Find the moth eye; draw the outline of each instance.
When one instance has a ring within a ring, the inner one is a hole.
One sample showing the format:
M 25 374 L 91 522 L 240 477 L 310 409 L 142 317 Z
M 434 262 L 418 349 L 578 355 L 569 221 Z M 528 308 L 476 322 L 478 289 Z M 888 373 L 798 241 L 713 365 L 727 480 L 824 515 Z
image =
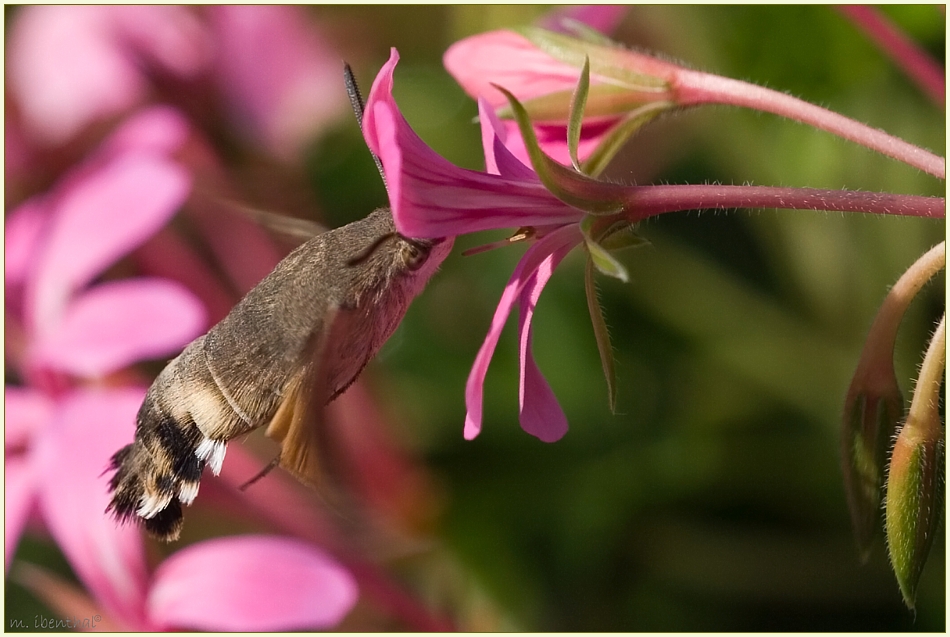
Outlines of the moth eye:
M 407 268 L 412 271 L 415 271 L 422 267 L 428 259 L 430 252 L 428 248 L 417 243 L 407 241 L 404 246 L 403 257 Z

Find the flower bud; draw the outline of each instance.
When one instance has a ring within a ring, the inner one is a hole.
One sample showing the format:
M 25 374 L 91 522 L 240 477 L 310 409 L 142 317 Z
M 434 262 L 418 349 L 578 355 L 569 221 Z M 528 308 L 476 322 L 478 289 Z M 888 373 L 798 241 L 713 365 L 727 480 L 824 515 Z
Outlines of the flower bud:
M 922 437 L 916 434 L 917 428 L 909 418 L 895 445 L 891 460 L 886 499 L 886 527 L 890 559 L 906 605 L 910 608 L 914 607 L 917 585 L 931 547 L 943 505 L 943 484 L 945 477 L 945 452 L 943 440 L 938 437 Z M 939 432 L 939 420 L 936 424 Z
M 946 342 L 944 317 L 939 324 L 925 355 L 907 419 L 897 438 L 891 458 L 886 495 L 886 529 L 890 559 L 906 605 L 913 609 L 919 579 L 930 550 L 943 506 L 943 488 L 945 477 L 945 451 L 939 409 L 940 391 L 945 370 L 945 350 Z
M 887 365 L 879 383 L 864 383 L 868 379 L 856 376 L 848 395 L 844 416 L 841 442 L 842 450 L 842 462 L 846 494 L 856 540 L 862 561 L 866 561 L 870 553 L 872 542 L 881 529 L 881 510 L 887 453 L 903 412 L 903 400 L 891 365 Z

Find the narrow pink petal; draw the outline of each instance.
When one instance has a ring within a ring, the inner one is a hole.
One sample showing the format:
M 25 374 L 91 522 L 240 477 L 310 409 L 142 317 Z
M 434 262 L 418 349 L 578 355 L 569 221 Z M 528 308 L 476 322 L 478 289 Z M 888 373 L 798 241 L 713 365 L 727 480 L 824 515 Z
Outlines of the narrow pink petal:
M 53 413 L 53 403 L 46 395 L 29 388 L 10 385 L 5 385 L 4 394 L 4 423 L 5 447 L 8 451 L 26 448 L 30 443 L 31 439 L 47 426 Z
M 550 12 L 536 23 L 541 27 L 552 31 L 574 33 L 570 29 L 566 29 L 563 23 L 565 19 L 573 20 L 587 25 L 604 34 L 610 34 L 622 20 L 630 7 L 623 5 L 578 5 L 561 7 Z
M 484 381 L 490 361 L 504 325 L 513 306 L 518 300 L 525 286 L 544 261 L 554 253 L 564 250 L 568 250 L 580 241 L 579 228 L 575 225 L 567 225 L 550 233 L 528 248 L 508 282 L 497 307 L 487 335 L 478 353 L 467 381 L 465 394 L 467 411 L 463 433 L 466 440 L 474 439 L 480 433 L 482 418 Z
M 353 576 L 332 558 L 312 545 L 293 539 L 274 536 L 239 536 L 212 540 L 195 544 L 175 553 L 163 562 L 155 573 L 148 601 L 149 616 L 169 627 L 217 631 L 272 631 L 333 628 L 352 608 L 358 598 L 358 590 Z
M 41 476 L 40 499 L 42 513 L 51 533 L 81 581 L 110 614 L 130 625 L 143 625 L 146 583 L 146 565 L 141 532 L 135 526 L 119 525 L 106 513 L 108 477 L 103 474 L 114 452 L 132 440 L 136 414 L 145 394 L 144 388 L 76 391 L 64 398 L 39 447 Z
M 67 308 L 60 322 L 48 334 L 37 341 L 31 364 L 46 366 L 82 377 L 101 377 L 138 361 L 160 358 L 176 353 L 206 329 L 205 310 L 191 292 L 175 282 L 143 277 L 98 285 L 76 298 Z
M 28 454 L 14 455 L 7 454 L 5 458 L 4 511 L 5 533 L 5 566 L 8 571 L 22 533 L 36 500 L 38 473 Z
M 35 278 L 27 291 L 27 300 L 33 325 L 40 331 L 48 329 L 54 324 L 71 294 L 91 280 L 109 265 L 151 236 L 174 215 L 188 194 L 191 179 L 179 165 L 156 156 L 136 154 L 125 154 L 71 184 L 59 199 L 49 229 L 49 233 Z
M 539 180 L 530 165 L 525 149 L 516 125 L 513 133 L 503 124 L 486 100 L 480 97 L 478 100 L 479 118 L 481 124 L 483 148 L 487 172 L 507 177 L 528 180 Z M 516 138 L 522 150 L 520 158 L 513 155 L 506 145 L 509 137 Z
M 390 59 L 377 76 L 369 96 L 363 127 L 368 146 L 382 161 L 387 178 L 391 204 L 397 228 L 404 235 L 416 237 L 438 237 L 451 236 L 488 229 L 546 225 L 575 222 L 581 218 L 581 212 L 560 202 L 535 179 L 504 178 L 500 176 L 458 168 L 431 150 L 414 132 L 399 112 L 392 97 L 392 75 L 398 56 L 394 48 Z
M 453 44 L 443 56 L 443 64 L 447 70 L 472 98 L 485 97 L 495 109 L 507 105 L 507 98 L 491 84 L 496 84 L 510 91 L 521 101 L 560 91 L 573 90 L 578 81 L 579 69 L 554 59 L 524 37 L 512 31 L 499 30 L 468 37 Z
M 567 145 L 567 133 L 566 124 L 552 123 L 538 123 L 533 125 L 539 145 L 546 155 L 568 167 L 572 163 Z M 584 122 L 580 139 L 578 145 L 578 156 L 580 161 L 586 160 L 597 147 L 604 136 L 617 121 L 613 118 L 597 121 L 588 120 Z M 507 131 L 506 147 L 515 158 L 522 162 L 530 164 L 530 160 L 516 121 L 506 120 L 501 124 Z
M 342 90 L 341 58 L 320 35 L 308 14 L 302 8 L 279 5 L 222 5 L 211 9 L 212 22 L 218 35 L 220 51 L 217 70 L 231 109 L 239 121 L 246 127 L 276 156 L 288 159 L 296 158 L 312 138 L 347 111 Z
M 531 352 L 531 324 L 536 304 L 544 287 L 558 264 L 581 239 L 579 232 L 575 237 L 575 241 L 549 254 L 523 289 L 519 303 L 519 350 L 521 365 L 519 391 L 519 417 L 522 428 L 527 432 L 545 442 L 555 442 L 565 435 L 568 429 L 567 419 L 552 390 L 538 368 Z

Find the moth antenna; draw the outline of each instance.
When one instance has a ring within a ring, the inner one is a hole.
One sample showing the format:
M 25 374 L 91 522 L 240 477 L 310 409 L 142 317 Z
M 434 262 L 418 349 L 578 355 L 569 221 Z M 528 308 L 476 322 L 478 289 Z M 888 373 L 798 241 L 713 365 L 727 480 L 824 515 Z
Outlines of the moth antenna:
M 274 469 L 279 465 L 280 459 L 279 453 L 272 461 L 254 476 L 239 486 L 238 489 L 242 492 L 270 473 Z
M 360 129 L 362 130 L 362 126 L 365 109 L 365 104 L 352 70 L 348 63 L 344 62 L 344 79 L 347 92 L 349 99 Z M 371 153 L 383 182 L 388 192 L 388 186 L 382 164 L 381 160 L 375 153 Z

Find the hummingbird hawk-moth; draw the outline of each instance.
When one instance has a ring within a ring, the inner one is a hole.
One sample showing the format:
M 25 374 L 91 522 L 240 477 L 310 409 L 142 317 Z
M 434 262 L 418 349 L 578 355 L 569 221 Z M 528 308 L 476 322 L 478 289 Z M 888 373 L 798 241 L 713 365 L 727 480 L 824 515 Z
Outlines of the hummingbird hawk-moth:
M 195 500 L 204 466 L 219 474 L 229 440 L 266 424 L 266 435 L 280 443 L 279 465 L 306 482 L 313 483 L 318 473 L 316 452 L 320 409 L 347 389 L 400 323 L 409 305 L 451 250 L 452 239 L 412 239 L 397 234 L 390 209 L 381 207 L 363 219 L 313 237 L 289 254 L 218 323 L 168 364 L 150 387 L 138 414 L 134 441 L 113 455 L 110 509 L 119 520 L 139 520 L 150 534 L 168 542 L 178 538 L 182 523 L 182 508 Z M 347 66 L 347 84 L 357 117 L 361 122 L 362 102 Z

